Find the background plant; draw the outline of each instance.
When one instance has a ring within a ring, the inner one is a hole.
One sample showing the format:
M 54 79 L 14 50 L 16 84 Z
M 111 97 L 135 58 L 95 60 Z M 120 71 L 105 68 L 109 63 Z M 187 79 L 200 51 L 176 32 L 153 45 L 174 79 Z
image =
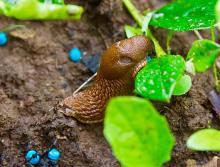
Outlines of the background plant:
M 73 19 L 77 20 L 80 19 L 84 9 L 82 7 L 75 5 L 66 5 L 63 0 L 50 0 L 52 1 L 44 0 L 1 0 L 0 3 L 0 15 L 4 15 L 8 17 L 11 17 L 22 20 L 60 20 Z
M 216 82 L 216 86 L 218 89 L 218 79 L 215 65 L 215 61 L 219 53 L 219 44 L 215 43 L 214 27 L 217 27 L 215 9 L 219 12 L 219 6 L 216 7 L 217 0 L 208 1 L 204 0 L 200 0 L 196 1 L 192 0 L 182 0 L 176 1 L 161 8 L 143 15 L 137 10 L 130 0 L 123 0 L 124 4 L 137 23 L 135 26 L 125 25 L 125 31 L 128 38 L 136 35 L 145 34 L 152 39 L 155 47 L 156 55 L 137 75 L 135 81 L 135 93 L 145 98 L 152 100 L 157 100 L 167 102 L 171 99 L 172 95 L 182 95 L 189 91 L 191 84 L 191 77 L 187 73 L 195 74 L 197 72 L 203 72 L 213 67 L 214 75 Z M 112 147 L 115 155 L 124 166 L 132 166 L 136 161 L 140 162 L 135 166 L 155 166 L 150 159 L 141 160 L 135 157 L 135 153 L 139 152 L 141 157 L 151 157 L 151 149 L 157 152 L 157 148 L 153 143 L 161 139 L 158 136 L 163 136 L 160 126 L 157 128 L 147 129 L 142 126 L 153 123 L 153 124 L 157 125 L 157 121 L 145 117 L 144 115 L 152 110 L 156 111 L 155 109 L 144 107 L 144 102 L 142 108 L 141 105 L 134 108 L 136 101 L 132 101 L 133 97 L 126 97 L 126 101 L 122 99 L 118 100 L 117 98 L 112 100 L 107 108 L 107 113 L 105 119 L 105 123 L 104 134 Z M 200 39 L 194 42 L 185 61 L 181 55 L 174 55 L 170 54 L 170 42 L 174 33 L 178 31 L 191 31 L 192 29 Z M 197 134 L 189 139 L 187 146 L 192 149 L 192 146 L 207 144 L 207 150 L 219 151 L 218 146 L 213 141 L 219 138 L 219 133 L 217 130 L 213 130 L 211 134 L 206 132 Z M 168 29 L 169 31 L 167 37 L 167 54 L 149 29 L 149 25 Z M 155 139 L 154 137 L 146 139 L 136 135 L 135 136 L 141 143 L 147 145 L 146 152 L 140 152 L 144 147 L 139 147 L 140 143 L 134 142 L 130 142 L 130 138 L 134 137 L 135 134 L 141 130 L 147 134 L 153 132 L 159 134 Z M 197 30 L 200 29 L 211 29 L 212 38 L 211 40 L 203 39 Z M 134 154 L 127 154 L 127 156 L 123 156 L 119 154 L 125 151 L 131 151 L 132 148 L 136 148 L 137 152 L 135 150 Z M 170 131 L 166 131 L 166 140 L 172 143 L 174 141 L 168 136 L 172 136 Z M 135 119 L 136 111 L 137 109 L 139 114 L 143 114 L 142 121 Z M 170 156 L 170 149 L 161 147 L 161 152 L 167 152 L 166 156 Z M 127 124 L 120 124 L 120 120 L 122 120 L 125 119 Z M 160 166 L 165 162 L 165 160 L 156 166 Z M 145 102 L 145 105 L 150 105 L 150 102 Z M 131 114 L 134 119 L 128 119 Z M 159 141 L 165 145 L 166 141 Z M 133 127 L 129 129 L 125 128 L 126 126 Z M 120 137 L 123 137 L 123 142 L 121 141 Z M 126 104 L 126 108 L 122 106 Z M 218 136 L 215 138 L 211 138 L 214 136 Z M 201 150 L 199 146 L 197 150 Z M 162 157 L 165 155 L 159 155 Z M 202 138 L 202 140 L 197 140 Z

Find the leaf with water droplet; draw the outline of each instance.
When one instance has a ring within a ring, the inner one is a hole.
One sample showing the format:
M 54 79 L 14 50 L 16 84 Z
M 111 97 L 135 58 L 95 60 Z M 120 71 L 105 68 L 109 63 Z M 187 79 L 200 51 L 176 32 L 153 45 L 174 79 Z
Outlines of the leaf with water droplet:
M 187 147 L 193 150 L 202 151 L 220 151 L 220 131 L 215 129 L 202 129 L 204 130 L 200 130 L 191 135 L 187 141 Z
M 192 85 L 191 77 L 190 76 L 185 74 L 185 75 L 182 76 L 177 82 L 174 89 L 173 94 L 174 95 L 179 96 L 187 93 L 190 89 Z
M 219 55 L 220 51 L 220 45 L 212 41 L 208 40 L 198 40 L 193 43 L 191 48 L 187 56 L 187 60 L 192 60 L 193 63 L 197 72 L 203 72 L 205 71 L 213 65 L 217 56 Z
M 144 99 L 136 97 L 116 97 L 111 100 L 107 107 L 106 112 L 104 123 L 104 135 L 111 146 L 113 150 L 114 154 L 123 166 L 130 167 L 158 167 L 169 160 L 171 155 L 171 151 L 174 145 L 174 138 L 170 131 L 169 126 L 164 116 L 160 115 L 150 102 Z
M 200 29 L 211 28 L 216 21 L 216 18 L 215 11 L 214 11 L 217 0 L 209 0 L 211 1 L 203 0 L 178 0 L 161 8 L 158 10 L 156 12 L 152 18 L 150 24 L 151 25 L 160 27 L 176 31 L 186 31 Z
M 140 95 L 144 97 L 152 100 L 156 100 L 169 102 L 177 81 L 181 78 L 184 72 L 185 68 L 185 62 L 182 56 L 176 55 L 165 55 L 165 56 L 155 59 L 154 59 L 147 64 L 137 75 L 135 79 L 135 92 Z

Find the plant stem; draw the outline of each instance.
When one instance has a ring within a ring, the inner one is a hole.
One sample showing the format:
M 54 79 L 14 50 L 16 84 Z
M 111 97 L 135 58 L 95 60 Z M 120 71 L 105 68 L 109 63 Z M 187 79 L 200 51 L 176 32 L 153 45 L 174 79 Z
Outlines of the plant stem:
M 130 0 L 123 0 L 123 2 L 126 7 L 134 19 L 138 24 L 141 27 L 143 27 L 144 17 L 136 8 L 132 3 Z M 166 53 L 162 48 L 159 43 L 157 39 L 154 37 L 149 28 L 148 28 L 147 32 L 147 36 L 152 40 L 155 46 L 155 49 L 157 57 L 159 57 L 165 55 L 166 55 Z
M 150 30 L 151 29 L 148 29 L 147 34 L 148 37 L 152 40 L 154 44 L 157 57 L 162 57 L 160 56 L 166 55 L 166 53 L 162 48 L 159 43 L 157 39 L 155 38 Z
M 210 30 L 211 32 L 211 39 L 214 43 L 216 41 L 215 30 L 215 29 L 214 25 L 213 25 Z
M 218 78 L 218 74 L 215 62 L 213 65 L 213 73 L 215 81 L 215 86 L 218 93 L 220 91 L 220 87 Z
M 171 50 L 170 43 L 173 36 L 174 32 L 170 30 L 171 31 L 168 31 L 166 43 L 167 49 L 167 53 L 170 54 L 171 52 Z
M 130 0 L 123 0 L 123 2 L 126 7 L 134 19 L 138 24 L 138 25 L 142 27 L 143 23 L 144 16 L 143 18 L 143 16 L 136 8 L 132 3 Z

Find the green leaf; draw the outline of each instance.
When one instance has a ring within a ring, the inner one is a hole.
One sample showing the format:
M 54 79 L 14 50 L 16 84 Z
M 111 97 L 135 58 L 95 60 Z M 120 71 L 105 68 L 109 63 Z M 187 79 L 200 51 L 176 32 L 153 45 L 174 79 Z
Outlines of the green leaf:
M 142 32 L 147 33 L 148 31 L 148 27 L 151 19 L 153 15 L 153 13 L 148 13 L 144 16 L 143 21 L 142 28 Z
M 173 95 L 179 96 L 180 95 L 186 94 L 190 89 L 192 85 L 191 77 L 190 76 L 185 74 L 185 75 L 182 76 L 177 82 L 173 91 Z
M 187 60 L 193 59 L 192 60 L 192 61 L 195 67 L 195 70 L 198 72 L 203 72 L 205 71 L 213 65 L 217 56 L 219 55 L 220 50 L 220 46 L 216 43 L 212 41 L 208 40 L 198 40 L 194 42 L 187 56 Z
M 107 108 L 104 124 L 104 134 L 107 140 L 110 144 L 117 159 L 121 162 L 122 166 L 131 167 L 158 167 L 169 160 L 170 160 L 170 156 L 174 143 L 174 138 L 171 133 L 167 122 L 164 116 L 161 116 L 152 105 L 149 101 L 140 98 L 134 97 L 116 97 L 111 100 Z
M 204 130 L 200 130 L 191 135 L 187 141 L 187 147 L 193 150 L 202 151 L 220 151 L 220 131 L 215 129 L 202 129 Z
M 17 0 L 16 3 L 13 1 L 0 1 L 0 14 L 4 15 L 8 17 L 11 17 L 22 20 L 57 20 L 76 19 L 80 19 L 84 9 L 82 7 L 74 5 L 54 4 L 48 3 L 44 3 L 40 2 L 37 0 Z
M 127 25 L 124 26 L 124 27 L 127 38 L 128 38 L 138 35 L 142 35 L 143 34 L 141 28 L 134 27 Z
M 44 2 L 48 3 L 49 2 L 53 4 L 65 4 L 64 1 L 65 0 L 49 0 L 51 1 L 45 0 L 39 0 L 39 1 L 44 3 Z
M 200 29 L 209 28 L 215 23 L 216 19 L 215 11 L 214 11 L 217 0 L 178 0 L 161 8 L 158 10 L 156 12 L 152 18 L 150 25 L 156 26 L 176 31 L 186 31 Z
M 140 95 L 146 98 L 154 100 L 164 101 L 169 102 L 170 99 L 177 81 L 181 78 L 185 69 L 185 63 L 184 59 L 180 56 L 170 55 L 166 55 L 156 59 L 152 59 L 137 75 L 135 79 L 135 92 Z

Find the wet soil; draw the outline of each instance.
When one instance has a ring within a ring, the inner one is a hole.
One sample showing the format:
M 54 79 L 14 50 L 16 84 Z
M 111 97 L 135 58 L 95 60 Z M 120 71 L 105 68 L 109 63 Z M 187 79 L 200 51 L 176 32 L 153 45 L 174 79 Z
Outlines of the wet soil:
M 68 167 L 116 167 L 121 166 L 114 157 L 103 135 L 103 124 L 85 125 L 80 123 L 73 119 L 64 116 L 51 109 L 57 102 L 70 95 L 92 74 L 82 63 L 73 63 L 68 58 L 68 52 L 71 48 L 76 47 L 80 48 L 83 52 L 84 56 L 88 56 L 92 54 L 101 53 L 110 45 L 114 42 L 125 38 L 122 25 L 134 23 L 131 17 L 123 7 L 120 0 L 105 0 L 101 1 L 97 0 L 75 2 L 70 0 L 69 2 L 77 3 L 82 5 L 87 9 L 81 21 L 50 21 L 46 22 L 36 21 L 19 21 L 12 19 L 1 17 L 0 28 L 14 24 L 24 24 L 27 28 L 23 32 L 11 33 L 10 38 L 10 42 L 4 47 L 0 47 L 0 166 L 14 167 L 27 166 L 24 157 L 27 147 L 36 149 L 41 153 L 45 152 L 57 139 L 57 147 L 61 152 L 62 157 L 59 162 L 59 166 Z M 171 104 L 156 104 L 159 111 L 166 116 L 169 122 L 176 139 L 176 144 L 172 156 L 172 160 L 164 166 L 186 166 L 187 160 L 192 159 L 196 160 L 197 164 L 203 164 L 212 159 L 214 153 L 198 152 L 194 152 L 187 149 L 185 145 L 187 137 L 196 130 L 210 126 L 220 128 L 220 122 L 219 118 L 213 110 L 211 105 L 207 97 L 208 92 L 212 89 L 214 84 L 212 75 L 210 71 L 204 74 L 200 74 L 193 77 L 193 86 L 189 93 L 183 96 L 173 98 Z M 192 31 L 188 33 L 177 33 L 171 43 L 172 52 L 185 55 L 190 47 L 191 43 L 197 38 Z M 169 1 L 157 0 L 153 1 L 141 0 L 134 4 L 141 10 L 157 8 Z M 154 29 L 155 34 L 162 45 L 165 45 L 166 30 Z M 210 35 L 208 31 L 203 31 L 203 35 L 209 37 Z

